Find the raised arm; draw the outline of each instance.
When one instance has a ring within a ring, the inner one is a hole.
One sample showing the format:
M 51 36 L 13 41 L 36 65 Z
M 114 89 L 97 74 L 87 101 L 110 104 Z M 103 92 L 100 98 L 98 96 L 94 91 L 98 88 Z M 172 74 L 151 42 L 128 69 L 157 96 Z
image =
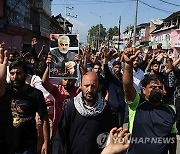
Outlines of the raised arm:
M 43 51 L 45 47 L 45 45 L 43 45 L 37 57 L 39 58 L 37 59 L 40 59 L 40 55 L 41 56 Z
M 148 56 L 148 49 L 147 47 L 144 51 L 143 57 L 143 61 L 146 61 Z
M 87 65 L 89 57 L 89 53 L 85 50 L 84 54 L 82 55 L 84 55 L 83 59 L 85 60 L 82 60 L 82 63 L 80 69 L 81 67 L 81 75 L 85 74 L 88 70 L 87 69 Z
M 53 57 L 49 54 L 46 61 L 47 66 L 42 78 L 43 85 L 46 90 L 50 93 L 52 92 L 54 86 L 52 86 L 54 85 L 50 83 L 49 78 L 49 69 L 52 58 Z
M 173 62 L 173 66 L 176 67 L 180 62 L 180 57 Z
M 5 87 L 6 75 L 7 67 L 6 69 L 7 65 L 9 56 L 8 57 L 8 52 L 6 51 L 4 52 L 3 48 L 0 48 L 0 97 L 4 95 L 5 93 Z
M 126 50 L 125 48 L 124 55 L 124 65 L 123 80 L 124 94 L 127 101 L 133 101 L 136 95 L 136 91 L 134 87 L 133 86 L 133 62 L 140 52 L 140 50 L 136 51 L 135 48 L 127 48 Z
M 171 72 L 173 70 L 173 66 L 169 57 L 168 56 L 167 52 L 164 52 L 163 55 L 164 58 L 166 58 L 166 61 L 168 65 L 168 68 L 165 70 L 167 74 Z
M 103 64 L 108 64 L 109 58 L 108 59 L 109 54 L 108 56 L 109 51 L 108 47 L 104 46 L 106 47 L 104 47 L 101 49 L 103 53 L 104 57 L 103 58 Z
M 149 62 L 146 67 L 145 72 L 148 71 L 150 71 L 151 63 L 155 60 L 156 56 L 153 52 L 153 54 L 151 60 Z
M 115 77 L 114 76 L 111 72 L 108 65 L 109 57 L 108 59 L 109 55 L 109 51 L 108 47 L 104 47 L 102 50 L 103 54 L 104 54 L 103 63 L 103 69 L 105 77 L 107 81 L 111 81 L 114 80 Z
M 36 46 L 38 42 L 37 42 L 36 38 L 33 38 L 31 42 L 31 49 L 30 53 L 31 53 L 35 61 L 38 61 L 38 59 L 35 47 Z
M 117 53 L 118 55 L 118 61 L 122 62 L 122 61 L 123 57 L 122 59 L 123 55 L 121 51 L 120 53 L 119 49 Z

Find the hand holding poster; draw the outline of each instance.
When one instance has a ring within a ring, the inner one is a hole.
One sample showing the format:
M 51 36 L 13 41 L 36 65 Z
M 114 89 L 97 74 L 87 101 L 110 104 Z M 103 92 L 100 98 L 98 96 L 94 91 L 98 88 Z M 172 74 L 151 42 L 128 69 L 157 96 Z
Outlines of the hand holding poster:
M 52 56 L 52 61 L 50 65 L 50 77 L 53 78 L 61 77 L 72 78 L 76 78 L 78 77 L 77 70 L 77 64 L 74 60 L 75 55 L 78 54 L 79 48 L 79 35 L 73 35 L 57 34 L 51 34 L 50 38 L 54 38 L 50 40 L 50 52 Z M 59 46 L 55 47 L 54 48 L 54 44 L 56 44 Z M 53 37 L 51 36 L 53 35 Z

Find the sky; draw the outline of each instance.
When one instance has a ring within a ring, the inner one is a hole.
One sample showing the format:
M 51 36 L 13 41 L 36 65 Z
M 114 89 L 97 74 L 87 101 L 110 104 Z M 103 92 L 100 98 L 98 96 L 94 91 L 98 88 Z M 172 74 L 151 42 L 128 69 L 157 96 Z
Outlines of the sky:
M 73 29 L 72 33 L 75 34 L 79 33 L 80 37 L 80 42 L 86 42 L 88 31 L 91 27 L 96 25 L 100 23 L 107 29 L 111 27 L 118 26 L 119 22 L 120 15 L 121 17 L 121 34 L 128 25 L 134 25 L 135 4 L 135 0 L 53 0 L 51 10 L 54 16 L 58 15 L 59 13 L 73 24 Z M 180 11 L 180 0 L 139 0 L 138 7 L 138 15 L 137 24 L 145 23 L 150 21 L 151 19 L 155 19 L 159 18 L 162 19 L 167 17 L 173 13 L 173 12 Z M 65 15 L 69 13 L 72 17 Z M 77 14 L 77 18 L 75 18 L 76 16 Z

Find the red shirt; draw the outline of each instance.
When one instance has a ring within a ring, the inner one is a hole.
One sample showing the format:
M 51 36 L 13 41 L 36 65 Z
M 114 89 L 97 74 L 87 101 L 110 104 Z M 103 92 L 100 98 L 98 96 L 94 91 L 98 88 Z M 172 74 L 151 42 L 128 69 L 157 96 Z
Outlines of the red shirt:
M 64 106 L 69 100 L 73 98 L 80 92 L 80 88 L 78 87 L 74 87 L 72 90 L 68 91 L 61 85 L 54 85 L 54 87 L 51 93 L 54 97 L 55 101 L 54 108 L 54 113 L 53 126 L 52 135 L 54 136 L 57 130 L 58 124 L 62 115 L 64 107 Z

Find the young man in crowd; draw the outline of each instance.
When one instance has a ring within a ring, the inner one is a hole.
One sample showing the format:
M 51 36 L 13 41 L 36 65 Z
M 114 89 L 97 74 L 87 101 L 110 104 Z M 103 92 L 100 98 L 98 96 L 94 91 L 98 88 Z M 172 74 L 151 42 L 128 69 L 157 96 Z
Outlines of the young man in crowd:
M 92 72 L 95 72 L 97 74 L 99 82 L 99 91 L 102 92 L 103 97 L 105 97 L 107 93 L 108 88 L 108 84 L 106 79 L 105 78 L 102 74 L 102 65 L 99 61 L 92 64 L 93 65 L 92 68 Z
M 75 97 L 79 92 L 79 88 L 75 86 L 76 80 L 77 79 L 74 79 L 62 78 L 61 84 L 57 85 L 54 85 L 50 83 L 49 78 L 49 67 L 52 60 L 52 56 L 50 55 L 48 55 L 46 62 L 47 63 L 47 67 L 42 78 L 43 85 L 48 92 L 53 95 L 54 99 L 55 99 L 54 110 L 54 116 L 53 125 L 52 136 L 54 136 L 57 130 L 58 124 L 62 115 L 64 109 L 64 105 L 71 99 Z
M 115 61 L 113 64 L 112 71 L 114 72 L 111 72 L 108 66 L 108 48 L 106 47 L 104 47 L 103 51 L 104 55 L 103 64 L 105 79 L 107 80 L 107 84 L 109 84 L 108 91 L 108 103 L 112 110 L 114 117 L 114 121 L 116 122 L 116 126 L 121 128 L 124 122 L 125 116 L 125 110 L 126 104 L 124 98 L 124 94 L 122 82 L 122 75 L 121 71 L 122 67 L 121 66 L 121 62 L 119 61 Z
M 133 63 L 133 83 L 134 87 L 138 93 L 141 93 L 141 89 L 142 87 L 141 82 L 144 78 L 144 72 L 140 69 L 140 65 L 141 59 L 140 57 L 136 57 L 136 58 Z
M 165 58 L 167 62 L 167 66 L 168 66 L 166 70 L 163 70 L 163 72 L 160 71 L 160 68 L 161 62 L 156 59 L 157 58 L 155 54 L 153 54 L 153 56 L 149 63 L 148 64 L 145 71 L 145 75 L 153 75 L 155 74 L 161 76 L 163 79 L 164 75 L 165 75 L 171 72 L 173 68 L 171 61 L 168 56 L 167 53 L 164 52 L 163 54 L 164 60 Z
M 6 123 L 9 124 L 3 127 L 7 127 L 7 133 L 11 133 L 6 136 L 11 135 L 11 139 L 10 137 L 8 142 L 7 137 L 4 144 L 6 147 L 1 148 L 7 148 L 11 149 L 11 153 L 37 153 L 37 134 L 35 116 L 37 112 L 43 124 L 43 129 L 44 143 L 42 147 L 42 153 L 49 153 L 49 123 L 47 114 L 47 110 L 45 102 L 44 97 L 41 91 L 36 89 L 25 83 L 27 72 L 26 66 L 23 61 L 17 60 L 11 63 L 9 67 L 10 75 L 10 83 L 5 86 L 6 68 L 8 60 L 8 55 L 6 51 L 4 54 L 3 49 L 0 49 L 0 84 L 1 92 L 0 90 L 1 102 L 3 99 L 2 106 L 5 101 L 8 104 L 4 106 L 7 112 L 7 116 Z M 11 119 L 9 115 L 11 110 L 13 120 L 9 120 Z M 11 141 L 11 146 L 7 147 Z M 12 124 L 9 123 L 12 122 Z
M 125 65 L 124 66 L 123 81 L 124 91 L 125 97 L 129 107 L 129 130 L 132 134 L 131 141 L 131 145 L 128 151 L 129 154 L 145 154 L 143 153 L 150 154 L 168 154 L 168 150 L 170 154 L 176 154 L 176 137 L 175 118 L 175 114 L 172 108 L 163 104 L 163 82 L 159 76 L 155 75 L 150 75 L 146 77 L 142 82 L 142 97 L 138 94 L 133 86 L 133 62 L 138 55 L 140 51 L 137 51 L 133 48 L 126 48 L 124 56 L 124 61 Z M 169 140 L 170 142 L 166 141 Z

